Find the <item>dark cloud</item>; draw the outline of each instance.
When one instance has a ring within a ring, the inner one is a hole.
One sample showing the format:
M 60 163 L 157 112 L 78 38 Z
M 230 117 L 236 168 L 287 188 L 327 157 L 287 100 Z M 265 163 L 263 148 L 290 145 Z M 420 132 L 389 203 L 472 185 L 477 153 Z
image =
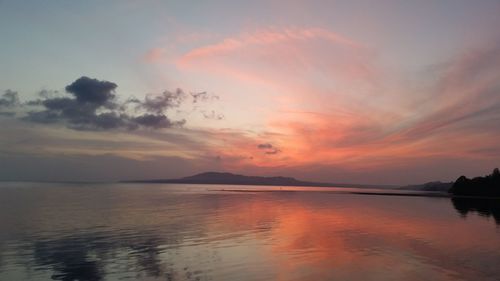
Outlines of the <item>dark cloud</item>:
M 264 144 L 259 144 L 257 147 L 260 149 L 271 149 L 273 148 L 272 144 L 268 143 L 262 143 Z
M 101 106 L 105 105 L 109 103 L 115 98 L 114 91 L 117 87 L 117 84 L 107 81 L 101 81 L 96 79 L 92 79 L 85 76 L 83 76 L 67 86 L 66 86 L 65 90 L 69 93 L 73 94 L 76 98 L 79 103 L 83 103 L 92 104 L 96 106 Z
M 193 99 L 193 102 L 194 104 L 202 102 L 208 102 L 212 101 L 219 100 L 219 96 L 211 94 L 209 94 L 206 92 L 200 92 L 198 93 L 190 93 Z
M 186 120 L 172 121 L 165 113 L 168 109 L 179 107 L 185 98 L 184 93 L 180 88 L 173 92 L 165 91 L 159 95 L 148 94 L 145 99 L 129 98 L 125 103 L 120 104 L 116 101 L 114 92 L 117 87 L 116 83 L 94 79 L 83 76 L 66 87 L 66 91 L 75 97 L 66 97 L 54 96 L 54 92 L 44 91 L 40 92 L 41 99 L 26 102 L 25 105 L 40 108 L 29 111 L 22 119 L 28 121 L 38 123 L 61 123 L 72 129 L 81 130 L 104 130 L 117 129 L 134 130 L 140 127 L 158 129 L 182 126 Z M 129 105 L 133 106 L 138 115 L 130 114 Z
M 276 147 L 269 143 L 264 143 L 257 145 L 257 148 L 264 151 L 265 154 L 270 155 L 274 155 L 280 153 L 281 151 L 280 149 Z
M 102 110 L 108 109 L 111 105 L 108 100 L 101 100 L 100 104 L 93 102 L 84 101 L 73 98 L 52 98 L 43 100 L 42 99 L 41 104 L 45 109 L 40 111 L 30 111 L 24 119 L 32 122 L 41 123 L 51 123 L 62 122 L 67 124 L 70 128 L 82 130 L 112 129 L 119 128 L 133 128 L 132 124 L 128 124 L 127 120 L 129 119 L 127 115 L 123 113 L 113 111 L 99 112 Z M 99 100 L 94 98 L 94 101 Z
M 78 109 L 79 105 L 89 108 L 89 106 L 85 106 L 85 104 L 81 104 L 78 100 L 67 98 L 52 98 L 54 99 L 50 99 L 42 100 L 41 104 L 50 110 L 66 110 L 70 109 L 75 110 L 85 110 L 83 109 Z M 94 106 L 90 107 L 90 108 L 94 108 Z
M 18 93 L 14 91 L 10 90 L 6 90 L 2 95 L 0 98 L 0 109 L 3 108 L 11 108 L 19 105 L 19 102 Z
M 150 95 L 152 94 L 147 95 L 144 101 L 138 103 L 140 108 L 144 109 L 149 112 L 153 112 L 157 114 L 161 114 L 162 113 L 169 108 L 176 107 L 180 106 L 184 99 L 186 95 L 181 89 L 177 89 L 175 92 L 165 91 L 159 95 Z
M 44 100 L 51 99 L 59 97 L 59 91 L 52 91 L 44 89 L 40 91 L 36 94 L 40 97 L 38 99 L 34 100 L 27 101 L 23 103 L 22 102 L 22 106 L 39 106 L 43 105 L 44 101 Z
M 129 122 L 129 116 L 122 114 L 118 114 L 114 112 L 108 112 L 95 115 L 90 115 L 85 117 L 72 119 L 73 124 L 68 127 L 79 130 L 110 129 L 123 128 L 131 130 L 138 127 L 134 124 Z
M 1 112 L 0 110 L 0 116 L 11 117 L 16 115 L 16 113 L 14 112 Z
M 44 110 L 42 111 L 32 111 L 28 113 L 28 115 L 22 118 L 23 120 L 28 121 L 39 123 L 55 123 L 59 121 L 60 117 L 60 115 L 56 112 L 55 112 L 48 110 Z
M 206 92 L 199 92 L 197 93 L 190 93 L 190 94 L 192 98 L 192 102 L 194 106 L 194 110 L 197 110 L 200 104 L 204 103 L 208 103 L 220 100 L 219 96 L 213 94 L 209 94 Z M 205 119 L 218 120 L 222 120 L 225 118 L 223 114 L 219 113 L 215 110 L 211 109 L 205 109 L 200 111 L 203 116 Z
M 42 90 L 38 93 L 39 98 L 20 103 L 17 92 L 7 90 L 0 98 L 0 117 L 12 117 L 21 112 L 19 119 L 30 122 L 46 124 L 60 124 L 75 130 L 91 130 L 95 131 L 119 129 L 124 130 L 134 130 L 142 128 L 161 129 L 175 127 L 181 127 L 186 123 L 186 119 L 174 120 L 167 113 L 172 109 L 181 107 L 188 97 L 194 103 L 219 99 L 214 95 L 208 95 L 204 92 L 187 95 L 181 88 L 174 91 L 164 91 L 159 94 L 149 94 L 143 99 L 131 97 L 122 102 L 118 102 L 115 92 L 118 86 L 112 82 L 82 76 L 65 87 L 66 95 L 62 95 L 58 91 Z M 224 119 L 223 115 L 214 111 L 207 111 L 195 107 L 194 111 L 201 112 L 205 118 L 219 120 Z
M 25 102 L 24 105 L 31 106 L 38 106 L 43 105 L 43 100 L 41 99 L 36 99 L 38 100 L 33 100 Z
M 19 102 L 18 93 L 14 91 L 10 90 L 6 90 L 0 97 L 0 117 L 12 117 L 16 115 L 16 113 L 12 110 L 19 106 Z
M 167 118 L 167 116 L 160 114 L 154 115 L 156 114 L 144 114 L 133 119 L 134 122 L 142 126 L 147 127 L 158 129 L 161 128 L 168 128 L 176 126 L 182 126 L 185 122 L 185 120 L 177 121 L 173 122 Z
M 68 93 L 72 94 L 75 98 L 63 97 L 54 97 L 47 91 L 40 92 L 41 99 L 27 102 L 26 105 L 33 106 L 41 106 L 45 109 L 40 111 L 34 110 L 30 111 L 24 118 L 24 120 L 40 123 L 64 123 L 70 128 L 80 130 L 101 130 L 122 128 L 129 129 L 134 129 L 139 127 L 131 122 L 132 118 L 125 113 L 117 110 L 118 104 L 114 101 L 115 97 L 114 92 L 117 87 L 115 83 L 107 81 L 102 81 L 83 76 L 72 83 L 65 88 Z

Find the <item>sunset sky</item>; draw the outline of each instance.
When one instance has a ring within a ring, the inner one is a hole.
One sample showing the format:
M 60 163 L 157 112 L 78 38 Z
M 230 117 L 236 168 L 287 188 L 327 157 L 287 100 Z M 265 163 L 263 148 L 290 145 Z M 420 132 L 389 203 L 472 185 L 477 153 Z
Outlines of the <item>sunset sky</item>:
M 473 176 L 484 175 L 500 164 L 500 0 L 380 1 L 126 1 L 0 1 L 0 180 L 99 181 L 154 178 L 175 178 L 207 171 L 225 171 L 250 175 L 282 175 L 308 180 L 344 183 L 404 184 L 455 180 L 459 175 Z

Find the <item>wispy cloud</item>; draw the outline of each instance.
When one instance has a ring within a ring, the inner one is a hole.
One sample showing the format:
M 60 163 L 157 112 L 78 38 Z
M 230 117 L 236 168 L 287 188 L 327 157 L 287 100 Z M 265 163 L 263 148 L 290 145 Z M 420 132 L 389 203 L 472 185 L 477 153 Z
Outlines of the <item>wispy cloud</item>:
M 366 101 L 362 107 L 345 102 L 341 110 L 322 113 L 292 110 L 278 111 L 268 119 L 267 131 L 278 133 L 257 145 L 258 149 L 270 149 L 271 143 L 278 143 L 280 148 L 280 156 L 270 161 L 253 152 L 254 148 L 243 143 L 254 143 L 260 138 L 258 135 L 242 137 L 246 141 L 232 138 L 225 151 L 227 158 L 240 159 L 229 164 L 234 168 L 252 166 L 271 167 L 300 167 L 320 165 L 335 167 L 342 166 L 349 169 L 394 169 L 403 163 L 409 165 L 420 163 L 424 159 L 454 159 L 459 158 L 477 161 L 489 161 L 490 155 L 483 153 L 492 149 L 500 135 L 500 84 L 496 75 L 500 70 L 500 53 L 498 47 L 468 51 L 456 56 L 448 62 L 435 68 L 433 74 L 437 76 L 428 92 L 421 95 L 433 97 L 425 104 L 416 105 L 412 108 L 407 108 L 405 116 L 398 114 L 398 103 L 391 104 L 394 112 L 372 106 Z M 414 89 L 408 88 L 408 92 L 414 93 Z M 420 82 L 429 84 L 429 80 Z
M 300 81 L 308 82 L 312 80 L 316 81 L 325 75 L 330 76 L 334 79 L 372 79 L 375 71 L 369 63 L 371 54 L 361 45 L 343 36 L 328 30 L 319 28 L 267 28 L 244 33 L 231 37 L 227 37 L 219 42 L 196 48 L 189 51 L 176 60 L 176 64 L 182 69 L 202 70 L 213 73 L 218 73 L 254 83 L 277 84 L 289 81 L 296 83 Z
M 497 140 L 500 136 L 500 84 L 498 80 L 500 69 L 500 48 L 496 45 L 467 51 L 431 68 L 432 77 L 419 80 L 417 84 L 427 85 L 422 93 L 411 85 L 393 85 L 398 77 L 387 77 L 380 69 L 372 52 L 360 44 L 327 30 L 298 28 L 278 29 L 271 28 L 240 34 L 187 52 L 175 61 L 182 70 L 200 71 L 208 77 L 241 79 L 249 85 L 264 85 L 265 92 L 245 97 L 241 104 L 227 104 L 243 111 L 247 101 L 257 100 L 260 105 L 269 105 L 270 111 L 263 115 L 264 122 L 255 127 L 244 126 L 244 121 L 210 108 L 210 103 L 218 102 L 220 96 L 203 91 L 189 94 L 180 89 L 147 95 L 140 99 L 131 97 L 123 101 L 116 93 L 118 85 L 113 82 L 82 77 L 65 87 L 66 93 L 44 92 L 39 99 L 22 102 L 14 91 L 7 91 L 0 98 L 1 119 L 18 118 L 38 124 L 37 128 L 53 128 L 59 132 L 52 134 L 70 136 L 66 130 L 87 130 L 65 144 L 51 145 L 49 140 L 43 149 L 32 142 L 15 146 L 22 151 L 80 155 L 112 155 L 140 161 L 148 161 L 156 156 L 181 158 L 202 163 L 208 167 L 212 165 L 231 171 L 258 171 L 268 173 L 283 171 L 302 171 L 306 174 L 323 173 L 329 169 L 352 175 L 353 171 L 368 171 L 373 174 L 404 167 L 421 167 L 430 159 L 435 163 L 453 164 L 454 159 L 466 159 L 489 165 L 497 156 Z M 188 121 L 175 115 L 184 106 L 191 107 L 207 123 L 211 119 L 235 122 L 229 127 L 210 128 L 201 126 L 190 127 Z M 121 139 L 134 138 L 122 146 L 110 141 L 94 141 L 104 135 L 111 141 L 110 132 L 121 134 Z M 81 134 L 92 134 L 93 144 Z M 400 89 L 396 94 L 387 90 Z M 254 111 L 255 116 L 265 111 Z

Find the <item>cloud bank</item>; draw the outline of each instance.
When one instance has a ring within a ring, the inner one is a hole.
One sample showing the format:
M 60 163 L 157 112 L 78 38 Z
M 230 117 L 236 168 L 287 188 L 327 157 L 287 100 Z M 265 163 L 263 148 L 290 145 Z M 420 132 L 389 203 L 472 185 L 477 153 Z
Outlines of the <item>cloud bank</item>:
M 181 88 L 174 91 L 165 91 L 159 94 L 147 94 L 143 100 L 135 98 L 130 98 L 124 102 L 120 102 L 117 98 L 115 91 L 118 85 L 110 81 L 94 79 L 83 76 L 65 87 L 66 96 L 59 96 L 57 92 L 40 91 L 40 98 L 20 103 L 17 92 L 8 90 L 0 97 L 0 116 L 14 116 L 18 112 L 24 115 L 20 117 L 24 121 L 43 124 L 62 124 L 71 129 L 97 131 L 118 129 L 131 131 L 142 128 L 153 129 L 160 129 L 181 127 L 186 123 L 185 119 L 175 120 L 166 114 L 173 109 L 178 108 L 187 101 L 188 97 L 192 97 L 190 102 L 198 104 L 213 98 L 213 96 L 208 97 L 206 92 L 186 94 Z M 214 111 L 212 118 L 218 120 L 221 115 L 217 115 Z M 202 109 L 201 114 L 207 114 Z

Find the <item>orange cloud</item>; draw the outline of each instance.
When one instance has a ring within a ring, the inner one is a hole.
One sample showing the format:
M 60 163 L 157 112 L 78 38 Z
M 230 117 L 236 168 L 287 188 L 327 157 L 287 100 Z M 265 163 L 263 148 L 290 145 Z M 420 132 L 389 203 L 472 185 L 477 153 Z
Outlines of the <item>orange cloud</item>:
M 367 98 L 359 104 L 345 97 L 334 95 L 330 96 L 331 106 L 310 111 L 278 109 L 267 121 L 266 130 L 277 134 L 266 136 L 247 136 L 239 140 L 226 143 L 225 156 L 229 158 L 236 155 L 243 156 L 229 166 L 234 169 L 245 166 L 254 165 L 261 167 L 292 167 L 321 165 L 342 166 L 349 169 L 388 169 L 427 158 L 446 159 L 459 158 L 478 159 L 499 156 L 484 154 L 485 149 L 489 151 L 498 146 L 496 141 L 500 135 L 500 94 L 500 85 L 495 75 L 500 71 L 500 51 L 496 49 L 484 49 L 471 54 L 467 53 L 454 59 L 437 73 L 439 79 L 426 95 L 433 97 L 425 103 L 416 104 L 403 115 L 398 113 L 398 104 L 386 104 L 382 107 L 372 102 L 375 98 Z M 224 53 L 255 41 L 265 44 L 288 39 L 287 35 L 275 35 L 248 39 L 221 45 L 215 48 L 209 48 L 185 58 L 190 61 L 194 56 L 198 58 Z M 272 156 L 259 154 L 255 147 L 255 143 L 270 143 L 279 148 L 282 153 Z M 312 96 L 303 102 L 307 105 L 315 102 L 316 97 Z M 301 86 L 290 81 L 291 93 Z
M 220 129 L 193 129 L 188 133 L 193 140 L 203 140 L 187 149 L 192 157 L 219 159 L 223 169 L 239 172 L 256 171 L 272 174 L 286 169 L 307 170 L 320 166 L 351 171 L 358 170 L 376 172 L 405 166 L 409 169 L 426 159 L 474 159 L 487 165 L 500 157 L 497 140 L 500 136 L 500 101 L 498 75 L 500 68 L 500 50 L 495 47 L 480 48 L 458 55 L 448 62 L 431 68 L 428 76 L 402 85 L 400 73 L 390 73 L 368 47 L 353 40 L 326 29 L 296 27 L 292 28 L 266 28 L 227 37 L 221 40 L 190 49 L 172 61 L 181 72 L 200 74 L 199 78 L 221 88 L 226 94 L 221 100 L 231 100 L 225 106 L 233 111 L 224 112 L 226 119 Z M 153 49 L 145 56 L 151 61 L 162 59 L 162 49 Z M 268 144 L 274 149 L 268 151 L 258 148 L 259 144 Z M 215 40 L 214 36 L 196 42 Z M 249 126 L 248 122 L 261 122 Z

